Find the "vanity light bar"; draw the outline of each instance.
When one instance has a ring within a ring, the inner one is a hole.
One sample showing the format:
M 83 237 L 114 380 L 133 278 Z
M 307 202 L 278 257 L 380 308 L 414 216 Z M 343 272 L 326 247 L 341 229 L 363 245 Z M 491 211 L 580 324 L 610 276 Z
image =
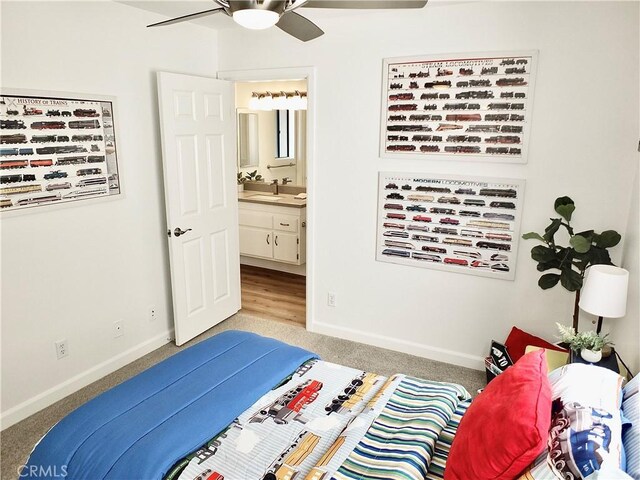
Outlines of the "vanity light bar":
M 249 103 L 249 108 L 255 110 L 306 110 L 307 106 L 307 92 L 297 90 L 292 92 L 287 92 L 283 91 L 277 92 L 272 92 L 268 91 L 262 92 L 252 92 L 252 96 Z

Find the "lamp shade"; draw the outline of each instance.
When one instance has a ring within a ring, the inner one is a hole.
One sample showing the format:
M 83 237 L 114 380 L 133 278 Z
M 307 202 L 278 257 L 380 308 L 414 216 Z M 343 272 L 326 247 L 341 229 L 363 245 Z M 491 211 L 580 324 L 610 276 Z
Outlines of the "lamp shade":
M 627 270 L 617 267 L 609 265 L 593 265 L 587 270 L 584 284 L 581 291 L 579 306 L 584 311 L 601 317 L 614 318 L 623 317 L 626 313 L 627 296 L 629 273 Z

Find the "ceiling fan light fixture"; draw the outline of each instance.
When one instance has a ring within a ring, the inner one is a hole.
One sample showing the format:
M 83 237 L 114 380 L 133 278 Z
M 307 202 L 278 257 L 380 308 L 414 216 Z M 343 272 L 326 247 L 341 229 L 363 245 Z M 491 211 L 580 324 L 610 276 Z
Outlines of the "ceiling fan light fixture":
M 275 25 L 281 16 L 276 12 L 262 9 L 243 9 L 233 12 L 233 20 L 241 26 L 249 29 L 260 30 L 269 28 Z

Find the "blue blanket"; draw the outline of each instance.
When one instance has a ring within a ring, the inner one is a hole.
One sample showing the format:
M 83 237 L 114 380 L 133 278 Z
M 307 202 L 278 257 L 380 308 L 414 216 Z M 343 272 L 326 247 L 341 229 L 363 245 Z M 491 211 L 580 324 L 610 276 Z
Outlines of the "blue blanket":
M 247 332 L 227 331 L 180 352 L 93 399 L 67 416 L 51 429 L 32 452 L 20 478 L 56 478 L 89 479 L 160 479 L 175 462 L 196 449 L 223 429 L 264 394 L 278 384 L 304 362 L 317 356 L 305 350 Z

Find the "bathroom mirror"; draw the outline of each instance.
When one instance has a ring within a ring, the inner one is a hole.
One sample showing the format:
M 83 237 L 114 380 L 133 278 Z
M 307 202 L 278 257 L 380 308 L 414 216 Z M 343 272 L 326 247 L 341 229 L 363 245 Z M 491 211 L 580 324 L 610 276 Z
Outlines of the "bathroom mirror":
M 240 168 L 258 166 L 259 164 L 259 118 L 257 112 L 252 112 L 245 109 L 238 109 L 237 114 L 237 136 L 238 143 L 237 147 L 238 157 L 238 165 Z
M 237 130 L 238 170 L 245 173 L 257 170 L 267 184 L 276 179 L 288 178 L 293 186 L 306 186 L 306 111 L 302 110 L 253 110 L 245 108 L 237 108 Z

